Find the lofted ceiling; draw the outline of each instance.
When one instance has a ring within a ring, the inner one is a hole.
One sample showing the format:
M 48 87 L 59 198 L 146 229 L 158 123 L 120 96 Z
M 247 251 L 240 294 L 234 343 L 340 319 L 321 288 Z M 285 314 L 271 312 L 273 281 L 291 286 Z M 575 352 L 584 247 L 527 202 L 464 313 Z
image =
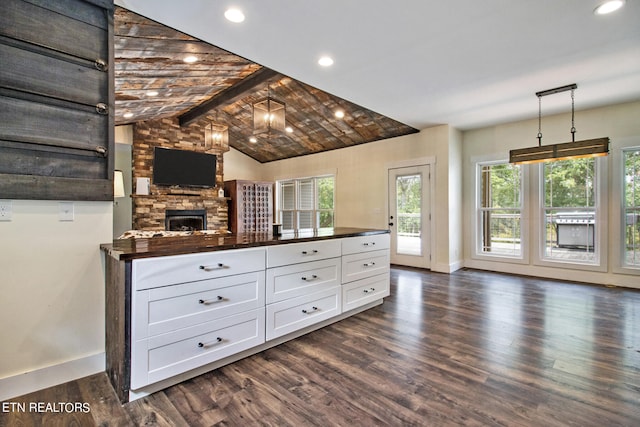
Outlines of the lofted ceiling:
M 231 2 L 204 0 L 116 0 L 117 4 L 312 86 L 419 129 L 443 123 L 464 130 L 537 117 L 536 92 L 576 82 L 576 124 L 580 132 L 580 110 L 640 99 L 640 0 L 628 0 L 621 10 L 605 16 L 596 16 L 592 10 L 604 0 L 450 0 L 408 0 L 400 2 L 385 0 L 334 0 L 312 1 L 288 0 L 235 0 Z M 543 115 L 570 111 L 569 94 L 544 97 Z M 232 5 L 241 8 L 247 17 L 242 24 L 233 24 L 223 17 L 225 9 Z M 336 63 L 330 68 L 318 67 L 317 58 L 324 54 L 332 55 Z
M 308 85 L 166 26 L 162 25 L 122 8 L 116 7 L 114 25 L 116 124 L 121 125 L 147 120 L 178 116 L 181 126 L 205 118 L 212 122 L 227 125 L 229 129 L 229 142 L 231 146 L 260 162 L 266 162 L 331 150 L 417 132 L 414 128 Z M 269 95 L 286 104 L 286 121 L 292 132 L 257 135 L 253 142 L 249 139 L 253 134 L 253 104 Z M 183 58 L 194 55 L 198 60 L 193 63 L 184 63 Z M 333 113 L 338 110 L 344 113 L 344 118 L 337 118 Z

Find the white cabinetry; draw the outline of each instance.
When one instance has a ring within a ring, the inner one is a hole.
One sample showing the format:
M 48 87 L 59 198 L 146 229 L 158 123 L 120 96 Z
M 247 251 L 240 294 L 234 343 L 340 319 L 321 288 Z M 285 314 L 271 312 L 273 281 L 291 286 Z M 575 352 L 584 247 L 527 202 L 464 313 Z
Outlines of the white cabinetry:
M 267 269 L 266 292 L 266 339 L 271 340 L 338 315 L 342 312 L 341 271 L 341 243 L 339 239 L 267 247 L 267 267 L 272 267 Z
M 173 256 L 134 260 L 132 266 L 131 389 L 136 389 L 198 367 L 264 343 L 265 339 L 265 248 L 248 249 Z
M 342 311 L 346 312 L 390 295 L 390 234 L 378 234 L 370 236 L 361 236 L 342 239 Z

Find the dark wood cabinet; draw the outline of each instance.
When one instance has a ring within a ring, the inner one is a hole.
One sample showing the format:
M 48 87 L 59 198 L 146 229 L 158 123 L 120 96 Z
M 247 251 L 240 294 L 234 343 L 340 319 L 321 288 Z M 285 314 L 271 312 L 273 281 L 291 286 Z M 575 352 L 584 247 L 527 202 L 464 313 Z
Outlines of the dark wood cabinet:
M 230 230 L 235 233 L 256 232 L 268 232 L 272 230 L 273 220 L 273 182 L 268 182 L 237 180 L 233 180 L 224 182 L 225 196 L 232 198 L 229 202 L 229 210 L 228 214 Z
M 113 0 L 3 0 L 0 9 L 0 160 L 0 198 L 76 200 L 113 200 L 114 100 L 113 73 Z

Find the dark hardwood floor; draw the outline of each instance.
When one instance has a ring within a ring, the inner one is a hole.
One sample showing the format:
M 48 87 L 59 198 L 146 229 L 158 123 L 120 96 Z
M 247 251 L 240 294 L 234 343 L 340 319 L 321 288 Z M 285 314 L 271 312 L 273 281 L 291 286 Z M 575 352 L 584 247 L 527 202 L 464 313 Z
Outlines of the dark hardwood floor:
M 431 426 L 640 426 L 640 291 L 594 286 L 468 270 L 449 275 L 402 268 L 392 268 L 392 294 L 383 305 L 284 344 L 134 402 L 120 405 L 104 374 L 98 374 L 11 400 L 15 402 L 81 402 L 90 404 L 90 412 L 33 414 L 19 411 L 0 413 L 0 426 L 127 426 L 138 425 L 183 426 L 315 425 L 322 426 L 422 425 Z

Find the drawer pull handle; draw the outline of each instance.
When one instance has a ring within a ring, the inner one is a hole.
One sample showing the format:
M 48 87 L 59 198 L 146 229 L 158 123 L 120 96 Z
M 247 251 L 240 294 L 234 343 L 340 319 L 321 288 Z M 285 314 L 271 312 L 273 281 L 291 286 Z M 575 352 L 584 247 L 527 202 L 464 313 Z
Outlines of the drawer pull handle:
M 217 337 L 215 342 L 207 344 L 200 342 L 198 343 L 198 347 L 201 348 L 207 348 L 214 345 L 219 343 L 223 341 L 224 340 L 220 337 Z
M 316 275 L 312 275 L 310 278 L 306 277 L 304 277 L 300 278 L 304 281 L 310 281 L 316 279 L 317 279 L 318 276 Z
M 375 290 L 375 288 L 370 288 L 368 289 L 364 289 L 363 292 L 365 293 L 374 292 Z
M 308 310 L 304 309 L 303 308 L 302 313 L 307 314 L 311 313 L 318 310 L 318 307 L 314 307 L 316 306 L 312 307 L 312 310 Z
M 313 250 L 311 251 L 302 251 L 302 253 L 303 255 L 314 254 L 318 253 L 318 250 Z
M 209 271 L 226 268 L 226 267 L 223 263 L 219 263 L 215 266 L 209 266 L 201 265 L 200 264 L 199 269 L 207 271 Z
M 212 300 L 207 300 L 199 299 L 199 304 L 203 304 L 207 305 L 210 304 L 217 302 L 223 301 L 224 299 L 225 298 L 221 296 L 217 296 L 216 299 Z
M 371 245 L 371 246 L 375 245 L 375 242 L 371 242 L 371 243 L 366 242 L 362 244 L 364 245 L 362 246 L 367 246 Z
M 367 263 L 364 263 L 363 266 L 366 267 L 375 266 L 375 262 L 371 262 Z

